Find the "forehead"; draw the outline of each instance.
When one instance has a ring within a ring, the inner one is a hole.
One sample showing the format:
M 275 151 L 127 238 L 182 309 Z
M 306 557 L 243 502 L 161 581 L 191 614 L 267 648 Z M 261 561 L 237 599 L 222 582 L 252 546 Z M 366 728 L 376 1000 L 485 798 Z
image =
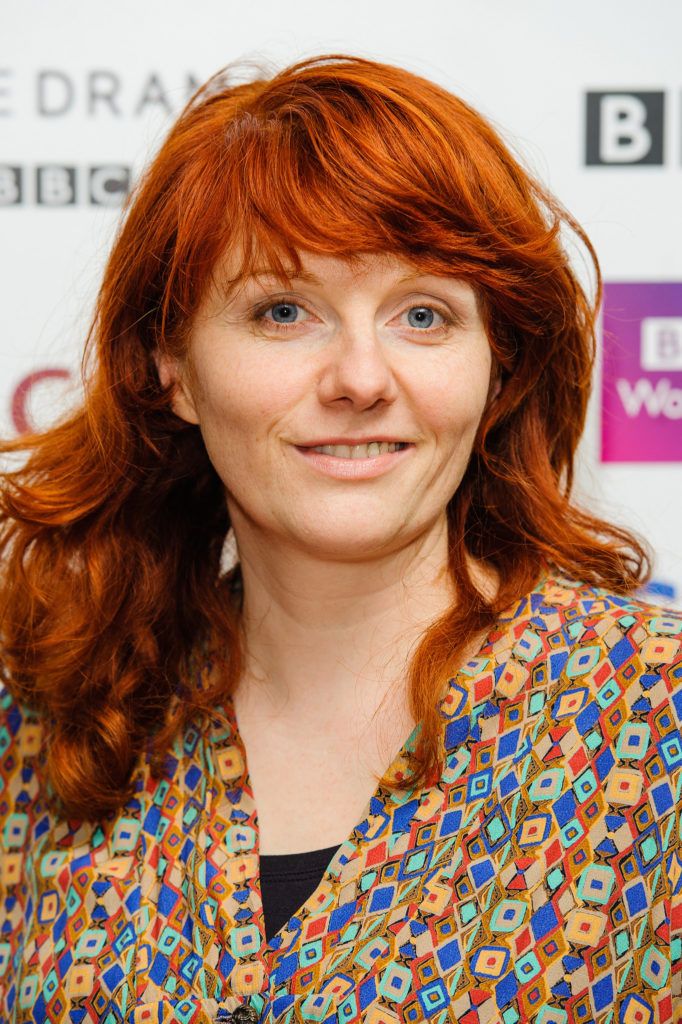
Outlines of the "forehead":
M 229 248 L 220 259 L 214 273 L 214 278 L 221 294 L 230 296 L 250 286 L 267 285 L 275 281 L 285 285 L 301 282 L 317 286 L 329 283 L 357 283 L 369 277 L 388 280 L 397 284 L 426 276 L 448 277 L 451 282 L 457 282 L 462 290 L 469 290 L 469 286 L 455 276 L 445 274 L 442 268 L 435 269 L 422 261 L 399 254 L 384 252 L 357 252 L 342 255 L 317 253 L 302 249 L 286 252 L 268 253 L 260 251 L 244 251 L 243 246 L 237 244 Z

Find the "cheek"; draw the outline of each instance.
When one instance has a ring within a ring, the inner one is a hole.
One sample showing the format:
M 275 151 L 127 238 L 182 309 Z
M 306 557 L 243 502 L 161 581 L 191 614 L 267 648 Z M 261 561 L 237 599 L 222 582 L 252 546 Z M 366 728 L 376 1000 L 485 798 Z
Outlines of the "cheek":
M 296 388 L 289 373 L 278 373 L 271 364 L 265 366 L 254 360 L 243 361 L 233 356 L 228 368 L 214 365 L 201 367 L 201 386 L 197 404 L 201 430 L 210 456 L 221 451 L 226 445 L 239 445 L 234 455 L 246 451 L 267 452 L 260 443 L 272 432 L 295 400 Z
M 451 361 L 441 367 L 441 372 L 430 380 L 429 386 L 424 389 L 424 405 L 429 423 L 437 434 L 456 440 L 472 442 L 485 408 L 488 395 L 491 365 L 491 359 L 485 354 L 481 354 L 476 359 Z

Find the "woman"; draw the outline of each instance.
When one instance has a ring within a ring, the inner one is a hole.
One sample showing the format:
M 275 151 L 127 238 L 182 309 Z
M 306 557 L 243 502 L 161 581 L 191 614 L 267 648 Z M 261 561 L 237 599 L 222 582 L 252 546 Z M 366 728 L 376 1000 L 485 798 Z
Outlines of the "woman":
M 574 454 L 583 427 L 593 361 L 594 312 L 559 241 L 561 227 L 574 230 L 598 268 L 589 241 L 571 217 L 526 174 L 483 118 L 443 89 L 398 67 L 329 54 L 237 86 L 217 76 L 189 103 L 135 191 L 106 269 L 89 340 L 83 406 L 47 432 L 5 443 L 4 452 L 28 452 L 26 466 L 5 475 L 2 495 L 3 753 L 3 899 L 0 1006 L 7 1021 L 486 1022 L 680 1020 L 680 618 L 630 596 L 648 572 L 645 550 L 630 534 L 576 508 L 570 499 Z

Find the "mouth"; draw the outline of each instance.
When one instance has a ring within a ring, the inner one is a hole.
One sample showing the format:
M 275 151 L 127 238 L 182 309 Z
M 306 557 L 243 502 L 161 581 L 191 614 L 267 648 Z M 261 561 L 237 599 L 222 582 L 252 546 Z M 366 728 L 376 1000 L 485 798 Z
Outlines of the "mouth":
M 370 459 L 403 450 L 411 446 L 410 442 L 370 442 L 366 443 L 350 445 L 336 444 L 309 446 L 295 446 L 303 452 L 314 452 L 334 458 L 351 460 Z
M 315 447 L 293 446 L 312 470 L 326 476 L 346 481 L 369 479 L 388 473 L 410 457 L 415 448 L 415 443 L 400 442 L 380 445 L 375 443 L 350 447 L 341 445 L 323 446 L 321 451 Z

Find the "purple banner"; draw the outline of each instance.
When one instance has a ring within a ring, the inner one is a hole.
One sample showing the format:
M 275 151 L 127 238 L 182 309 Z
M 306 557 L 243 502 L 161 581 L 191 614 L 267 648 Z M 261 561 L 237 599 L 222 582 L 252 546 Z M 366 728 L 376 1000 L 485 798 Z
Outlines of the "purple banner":
M 601 458 L 603 462 L 682 462 L 682 282 L 619 282 L 604 284 L 602 343 L 603 348 L 601 442 Z

